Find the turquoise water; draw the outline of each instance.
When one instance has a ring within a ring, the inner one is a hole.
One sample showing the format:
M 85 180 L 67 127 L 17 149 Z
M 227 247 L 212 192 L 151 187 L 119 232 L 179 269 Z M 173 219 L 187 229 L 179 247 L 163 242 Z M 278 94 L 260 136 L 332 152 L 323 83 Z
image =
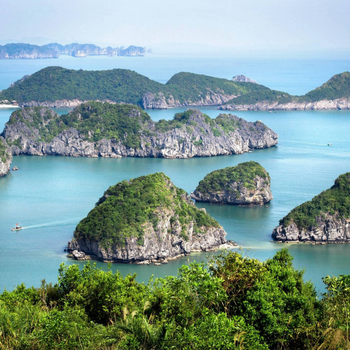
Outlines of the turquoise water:
M 268 206 L 252 208 L 247 207 L 221 206 L 200 204 L 221 223 L 228 234 L 226 238 L 234 240 L 244 248 L 249 248 L 249 255 L 261 259 L 271 257 L 281 246 L 270 242 L 270 235 L 280 219 L 294 207 L 330 187 L 339 174 L 349 171 L 350 144 L 349 139 L 350 111 L 299 111 L 274 113 L 262 112 L 236 112 L 237 115 L 250 121 L 261 120 L 279 134 L 279 143 L 277 147 L 240 155 L 173 160 L 145 158 L 103 159 L 56 157 L 36 157 L 16 156 L 11 164 L 18 166 L 20 170 L 0 179 L 0 240 L 0 290 L 12 288 L 23 281 L 26 285 L 39 286 L 42 278 L 55 283 L 59 264 L 63 262 L 70 264 L 75 262 L 66 258 L 63 250 L 72 236 L 76 224 L 86 215 L 106 189 L 119 181 L 159 171 L 168 175 L 176 185 L 191 193 L 207 172 L 251 160 L 261 163 L 271 175 L 273 200 Z M 295 266 L 306 269 L 306 279 L 311 279 L 320 291 L 322 287 L 321 276 L 329 275 L 350 274 L 350 262 L 349 245 L 310 246 L 301 244 L 288 246 L 295 258 Z M 137 272 L 139 281 L 147 281 L 151 275 L 160 276 L 175 274 L 178 267 L 193 260 L 200 261 L 206 258 L 207 254 L 196 254 L 162 266 L 145 266 L 114 264 L 112 270 L 119 269 L 123 274 Z M 149 111 L 154 120 L 171 118 L 179 110 Z M 0 129 L 8 119 L 10 111 L 0 111 Z M 20 221 L 25 230 L 11 233 L 10 228 Z M 218 116 L 219 111 L 202 109 L 212 117 Z M 97 263 L 106 270 L 106 264 Z

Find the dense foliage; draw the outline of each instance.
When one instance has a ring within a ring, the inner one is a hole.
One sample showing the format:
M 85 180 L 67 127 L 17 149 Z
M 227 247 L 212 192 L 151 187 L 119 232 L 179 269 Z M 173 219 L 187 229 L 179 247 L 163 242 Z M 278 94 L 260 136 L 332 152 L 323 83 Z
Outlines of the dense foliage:
M 45 142 L 50 142 L 63 131 L 71 127 L 76 129 L 86 140 L 96 142 L 104 138 L 120 141 L 126 146 L 136 148 L 140 146 L 140 132 L 143 128 L 144 123 L 151 121 L 150 116 L 140 108 L 136 106 L 124 104 L 112 104 L 92 101 L 80 105 L 71 112 L 65 115 L 59 116 L 48 108 L 42 107 L 27 108 L 13 112 L 7 125 L 11 125 L 20 122 L 24 123 L 27 127 L 33 131 L 37 129 L 39 132 L 39 140 Z
M 73 70 L 57 67 L 47 67 L 35 73 L 21 83 L 0 92 L 1 99 L 17 100 L 19 103 L 27 101 L 53 101 L 65 99 L 96 100 L 103 100 L 107 99 L 111 101 L 139 104 L 144 94 L 149 91 L 156 92 L 162 91 L 163 85 L 147 78 L 133 71 L 122 69 L 117 69 L 102 71 L 95 71 Z
M 143 124 L 151 120 L 150 116 L 140 108 L 132 105 L 120 104 L 111 104 L 91 101 L 83 104 L 74 109 L 71 113 L 61 116 L 61 119 L 66 126 L 75 128 L 82 135 L 88 140 L 96 142 L 102 139 L 114 139 L 121 142 L 128 147 L 137 148 L 140 144 L 140 132 L 143 128 Z
M 161 92 L 166 98 L 172 96 L 181 103 L 194 103 L 206 99 L 207 94 L 222 94 L 236 96 L 226 104 L 254 104 L 261 101 L 283 103 L 308 101 L 312 102 L 324 99 L 333 99 L 345 97 L 350 97 L 350 73 L 346 72 L 336 75 L 320 87 L 300 97 L 289 95 L 288 93 L 272 90 L 262 85 L 245 82 L 234 82 L 230 80 L 197 74 L 183 72 L 176 74 L 165 84 L 161 84 L 131 70 L 119 69 L 100 71 L 71 70 L 60 67 L 47 67 L 35 73 L 11 87 L 0 92 L 0 99 L 16 100 L 20 103 L 31 101 L 53 101 L 66 99 L 70 100 L 79 99 L 83 101 L 92 100 L 110 100 L 141 105 L 142 97 L 148 92 L 155 94 L 156 99 Z
M 207 96 L 208 92 L 233 95 L 242 95 L 257 91 L 270 91 L 265 87 L 259 84 L 235 82 L 224 79 L 189 73 L 179 73 L 173 76 L 165 85 L 149 79 L 133 71 L 122 69 L 117 69 L 102 71 L 95 71 L 71 70 L 59 67 L 48 67 L 37 72 L 21 82 L 5 90 L 0 93 L 1 99 L 16 100 L 21 103 L 31 101 L 52 101 L 65 99 L 96 100 L 109 100 L 140 105 L 143 95 L 148 92 L 156 94 L 160 92 L 166 97 L 172 96 L 181 103 L 198 101 Z
M 198 187 L 197 185 L 196 191 L 203 193 L 218 192 L 225 191 L 230 192 L 234 191 L 231 185 L 235 182 L 242 185 L 248 189 L 253 190 L 256 186 L 255 182 L 255 178 L 258 176 L 264 179 L 269 183 L 270 181 L 270 177 L 267 171 L 258 163 L 253 161 L 241 163 L 233 167 L 229 167 L 222 169 L 214 171 L 206 175 L 203 180 L 200 181 Z
M 238 105 L 249 104 L 255 104 L 259 102 L 268 102 L 272 103 L 274 102 L 283 103 L 287 103 L 298 100 L 297 98 L 287 93 L 266 88 L 263 90 L 255 91 L 251 93 L 245 94 L 226 102 L 226 104 L 234 104 Z
M 329 189 L 316 196 L 310 201 L 306 202 L 295 208 L 286 216 L 279 221 L 281 225 L 288 226 L 293 220 L 299 228 L 304 228 L 306 229 L 312 226 L 317 226 L 317 217 L 322 217 L 326 214 L 332 215 L 337 214 L 341 218 L 350 218 L 350 172 L 348 172 L 339 176 L 335 181 L 335 184 Z
M 22 284 L 10 292 L 5 291 L 0 296 L 0 348 L 9 350 L 74 349 L 126 349 L 134 350 L 159 349 L 252 349 L 256 350 L 279 349 L 291 350 L 300 349 L 344 349 L 349 347 L 350 276 L 328 277 L 324 278 L 327 290 L 322 299 L 318 299 L 312 283 L 303 281 L 303 271 L 297 270 L 292 266 L 292 258 L 287 250 L 283 248 L 273 258 L 263 262 L 244 256 L 240 253 L 231 251 L 212 257 L 208 265 L 195 263 L 179 268 L 178 275 L 152 280 L 146 285 L 136 281 L 136 275 L 121 276 L 119 272 L 114 273 L 109 269 L 105 272 L 88 263 L 80 270 L 78 265 L 60 265 L 58 281 L 54 286 L 43 281 L 40 288 L 27 288 Z
M 198 232 L 204 227 L 219 227 L 218 223 L 206 213 L 196 208 L 191 201 L 188 200 L 186 192 L 172 184 L 169 178 L 162 173 L 155 173 L 127 181 L 125 180 L 109 188 L 99 200 L 96 204 L 95 208 L 77 225 L 74 236 L 76 239 L 83 238 L 99 242 L 105 247 L 114 244 L 118 246 L 124 246 L 126 237 L 136 237 L 141 245 L 146 224 L 156 225 L 159 219 L 159 211 L 170 210 L 174 212 L 173 220 L 179 220 L 182 227 L 183 234 L 186 238 L 188 224 L 192 221 L 194 222 L 194 232 Z
M 348 98 L 350 97 L 350 72 L 345 72 L 340 74 L 335 75 L 329 80 L 321 86 L 315 89 L 300 97 L 301 101 L 313 102 L 323 100 L 331 100 L 338 99 L 343 97 Z

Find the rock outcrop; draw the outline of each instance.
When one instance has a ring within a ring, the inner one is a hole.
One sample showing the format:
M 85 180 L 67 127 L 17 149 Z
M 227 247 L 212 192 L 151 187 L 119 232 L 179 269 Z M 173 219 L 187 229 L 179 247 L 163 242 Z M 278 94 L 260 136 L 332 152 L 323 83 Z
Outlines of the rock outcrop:
M 334 185 L 329 189 L 316 196 L 310 201 L 306 202 L 295 208 L 285 217 L 280 221 L 280 225 L 273 230 L 272 236 L 275 240 L 285 242 L 308 242 L 331 243 L 343 243 L 350 242 L 350 173 L 345 173 L 337 178 Z
M 172 184 L 169 178 L 162 173 L 156 173 L 120 183 L 108 189 L 87 217 L 80 222 L 75 231 L 73 240 L 68 243 L 68 250 L 76 259 L 83 260 L 91 257 L 106 262 L 133 262 L 147 264 L 153 262 L 165 262 L 194 252 L 207 251 L 226 243 L 226 233 L 222 227 L 203 210 L 197 209 L 185 192 Z M 133 216 L 132 210 L 136 212 L 140 210 L 140 214 Z M 136 223 L 133 218 L 139 216 Z M 102 214 L 103 220 L 98 220 Z
M 174 98 L 171 94 L 166 97 L 162 92 L 156 93 L 147 93 L 143 96 L 141 105 L 145 109 L 166 109 L 180 107 L 187 107 L 210 106 L 219 106 L 223 104 L 236 97 L 236 95 L 232 95 L 214 92 L 208 88 L 205 98 L 200 98 L 199 100 L 195 101 L 188 100 L 182 103 Z
M 255 104 L 229 104 L 218 107 L 219 110 L 246 111 L 283 111 L 306 110 L 350 110 L 350 99 L 346 98 L 339 98 L 341 99 L 328 100 L 324 100 L 313 102 L 290 102 L 285 104 L 276 102 L 259 102 Z
M 112 138 L 102 138 L 94 141 L 95 130 L 91 129 L 87 132 L 81 117 L 80 109 L 86 114 L 94 115 L 91 106 L 108 106 L 108 104 L 90 102 L 81 106 L 66 118 L 58 115 L 50 109 L 42 107 L 26 108 L 13 113 L 2 134 L 12 151 L 13 155 L 55 155 L 81 157 L 143 157 L 186 158 L 238 154 L 254 149 L 268 148 L 276 145 L 278 141 L 278 135 L 260 122 L 251 123 L 232 115 L 221 115 L 214 119 L 209 118 L 197 110 L 190 110 L 172 121 L 154 123 L 147 114 L 148 120 L 143 123 L 141 116 L 143 112 L 135 106 L 129 106 L 130 113 L 124 116 L 126 121 L 139 120 L 140 129 L 132 135 L 124 134 L 120 139 Z M 74 115 L 81 127 L 69 127 L 69 120 Z M 127 141 L 131 136 L 138 139 L 138 146 L 131 146 Z M 61 128 L 61 132 L 51 133 Z M 102 114 L 97 121 L 103 120 Z
M 5 175 L 10 171 L 10 167 L 12 159 L 12 155 L 10 150 L 3 137 L 0 137 L 0 177 L 4 176 Z
M 341 218 L 338 213 L 334 215 L 324 214 L 321 216 L 316 216 L 316 225 L 306 228 L 299 228 L 293 220 L 288 226 L 280 225 L 273 230 L 272 236 L 275 240 L 285 242 L 294 242 L 298 241 L 305 242 L 309 242 L 343 243 L 350 242 L 350 218 Z
M 250 78 L 243 75 L 238 75 L 233 77 L 232 81 L 237 82 L 244 82 L 253 83 L 257 84 L 258 83 L 254 80 Z
M 206 202 L 220 204 L 249 205 L 262 205 L 271 201 L 273 198 L 270 188 L 270 177 L 266 170 L 258 163 L 250 161 L 238 165 L 234 167 L 230 167 L 214 171 L 206 176 L 199 184 L 195 191 L 190 196 L 198 202 Z

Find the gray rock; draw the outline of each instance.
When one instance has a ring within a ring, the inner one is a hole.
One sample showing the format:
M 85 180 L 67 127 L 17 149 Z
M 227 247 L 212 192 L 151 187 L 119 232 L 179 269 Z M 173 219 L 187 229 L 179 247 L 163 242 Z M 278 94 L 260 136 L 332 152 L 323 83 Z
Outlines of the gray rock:
M 251 150 L 271 147 L 277 144 L 278 140 L 277 134 L 260 122 L 251 123 L 232 115 L 228 116 L 239 125 L 234 131 L 224 132 L 217 123 L 213 126 L 207 123 L 204 115 L 196 109 L 190 117 L 188 123 L 179 128 L 175 128 L 163 133 L 157 131 L 153 120 L 144 126 L 144 131 L 141 135 L 140 148 L 129 148 L 120 141 L 113 139 L 105 139 L 95 142 L 88 141 L 74 127 L 63 131 L 50 142 L 44 142 L 40 139 L 39 130 L 31 125 L 33 121 L 34 110 L 26 107 L 22 111 L 23 121 L 19 118 L 11 124 L 7 123 L 2 135 L 11 146 L 12 155 L 55 155 L 79 157 L 143 157 L 178 158 L 186 158 L 236 154 L 247 152 Z M 52 120 L 59 117 L 56 113 L 47 108 L 40 108 L 39 112 L 43 119 L 43 123 L 48 123 Z M 136 117 L 141 113 L 135 108 L 129 117 Z M 220 136 L 214 136 L 214 128 L 220 132 Z M 44 118 L 49 112 L 50 118 Z
M 238 75 L 233 77 L 232 81 L 237 82 L 246 82 L 253 83 L 257 84 L 258 83 L 254 80 L 250 78 L 243 75 Z
M 76 251 L 84 253 L 105 262 L 119 262 L 128 263 L 133 262 L 137 263 L 142 262 L 146 264 L 157 261 L 164 263 L 175 258 L 190 254 L 193 251 L 207 251 L 213 248 L 218 247 L 226 242 L 225 236 L 227 234 L 222 227 L 212 227 L 208 229 L 203 228 L 202 233 L 194 233 L 193 228 L 193 222 L 190 222 L 187 228 L 187 239 L 181 234 L 182 228 L 179 220 L 172 221 L 171 219 L 175 214 L 174 210 L 163 209 L 159 211 L 158 216 L 159 220 L 155 229 L 150 222 L 144 228 L 145 232 L 143 236 L 143 244 L 139 245 L 135 237 L 126 237 L 124 247 L 113 245 L 107 249 L 103 247 L 96 241 L 92 241 L 85 239 L 74 239 L 68 243 L 68 251 L 73 253 Z M 187 197 L 188 204 L 195 205 Z
M 0 147 L 0 153 L 1 151 L 0 158 L 0 177 L 4 176 L 5 175 L 10 171 L 10 167 L 12 160 L 12 155 L 11 151 L 6 142 L 4 138 L 0 136 L 0 146 L 2 146 L 3 145 L 5 149 L 2 152 L 1 149 L 3 147 Z
M 285 242 L 290 241 L 304 241 L 332 243 L 341 243 L 350 242 L 350 219 L 340 218 L 338 214 L 331 215 L 329 214 L 325 214 L 316 218 L 317 226 L 312 226 L 307 229 L 298 227 L 293 221 L 287 226 L 280 225 L 273 230 L 272 237 L 276 240 Z

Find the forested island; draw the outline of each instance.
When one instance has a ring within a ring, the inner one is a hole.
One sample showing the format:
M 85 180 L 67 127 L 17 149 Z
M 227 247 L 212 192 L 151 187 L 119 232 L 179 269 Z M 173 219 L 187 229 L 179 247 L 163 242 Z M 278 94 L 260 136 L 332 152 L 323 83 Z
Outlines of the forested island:
M 310 201 L 306 202 L 295 208 L 286 216 L 280 220 L 280 225 L 274 229 L 272 236 L 275 240 L 281 241 L 327 243 L 345 243 L 350 242 L 350 172 L 339 176 L 332 187 L 316 196 Z
M 114 104 L 91 101 L 80 105 L 68 114 L 60 116 L 49 108 L 43 107 L 31 107 L 13 112 L 1 135 L 5 140 L 13 155 L 50 155 L 96 157 L 144 157 L 185 158 L 235 154 L 239 154 L 254 149 L 268 148 L 276 145 L 278 141 L 278 135 L 259 121 L 252 123 L 233 115 L 220 114 L 217 118 L 213 119 L 197 110 L 189 110 L 176 114 L 171 121 L 161 120 L 155 123 L 146 112 L 137 106 L 125 104 Z
M 179 269 L 177 276 L 153 279 L 146 284 L 137 282 L 136 274 L 123 277 L 119 272 L 103 271 L 88 262 L 82 269 L 77 265 L 61 265 L 58 272 L 58 281 L 53 285 L 43 281 L 40 288 L 17 286 L 12 292 L 4 291 L 0 296 L 0 344 L 5 349 L 13 350 L 18 349 L 43 350 L 61 349 L 110 350 L 189 349 L 197 350 L 212 349 L 252 349 L 257 350 L 280 349 L 290 350 L 301 349 L 346 349 L 349 345 L 348 327 L 350 276 L 328 277 L 323 278 L 326 288 L 323 298 L 319 298 L 312 283 L 303 281 L 303 270 L 294 269 L 292 262 L 293 257 L 284 249 L 277 252 L 274 257 L 263 262 L 232 251 L 211 257 L 207 264 L 192 263 Z
M 21 43 L 10 43 L 12 44 L 0 45 L 0 59 L 34 59 L 57 58 L 61 55 L 69 55 L 75 57 L 85 57 L 90 55 L 127 56 L 144 56 L 146 52 L 145 47 L 129 46 L 128 48 L 120 47 L 113 48 L 111 47 L 102 48 L 93 44 L 82 44 L 74 43 L 65 45 L 61 45 L 57 43 L 52 43 L 41 46 Z
M 267 171 L 258 163 L 253 161 L 248 161 L 233 167 L 228 167 L 224 169 L 216 170 L 206 175 L 191 195 L 192 198 L 199 202 L 204 202 L 222 204 L 249 205 L 261 205 L 270 202 L 273 197 L 270 188 L 270 177 Z
M 91 100 L 135 104 L 145 109 L 163 109 L 188 106 L 216 106 L 223 110 L 291 110 L 350 109 L 350 73 L 346 72 L 334 76 L 320 87 L 302 96 L 294 96 L 284 92 L 272 90 L 265 86 L 242 79 L 229 80 L 197 74 L 183 72 L 176 74 L 165 84 L 161 84 L 133 71 L 122 69 L 99 71 L 72 70 L 59 67 L 47 67 L 19 81 L 11 87 L 0 92 L 0 101 L 8 100 L 9 101 L 16 100 L 20 106 L 43 106 L 56 108 L 65 107 L 75 107 L 84 102 Z
M 98 201 L 96 205 L 82 221 L 76 227 L 73 240 L 68 243 L 68 251 L 72 253 L 75 258 L 82 260 L 94 258 L 107 262 L 122 262 L 127 263 L 134 262 L 142 264 L 159 263 L 164 263 L 195 251 L 207 251 L 226 243 L 226 233 L 216 220 L 212 218 L 203 210 L 198 209 L 190 199 L 185 191 L 175 186 L 164 173 L 156 173 L 129 180 L 125 180 L 109 188 Z

